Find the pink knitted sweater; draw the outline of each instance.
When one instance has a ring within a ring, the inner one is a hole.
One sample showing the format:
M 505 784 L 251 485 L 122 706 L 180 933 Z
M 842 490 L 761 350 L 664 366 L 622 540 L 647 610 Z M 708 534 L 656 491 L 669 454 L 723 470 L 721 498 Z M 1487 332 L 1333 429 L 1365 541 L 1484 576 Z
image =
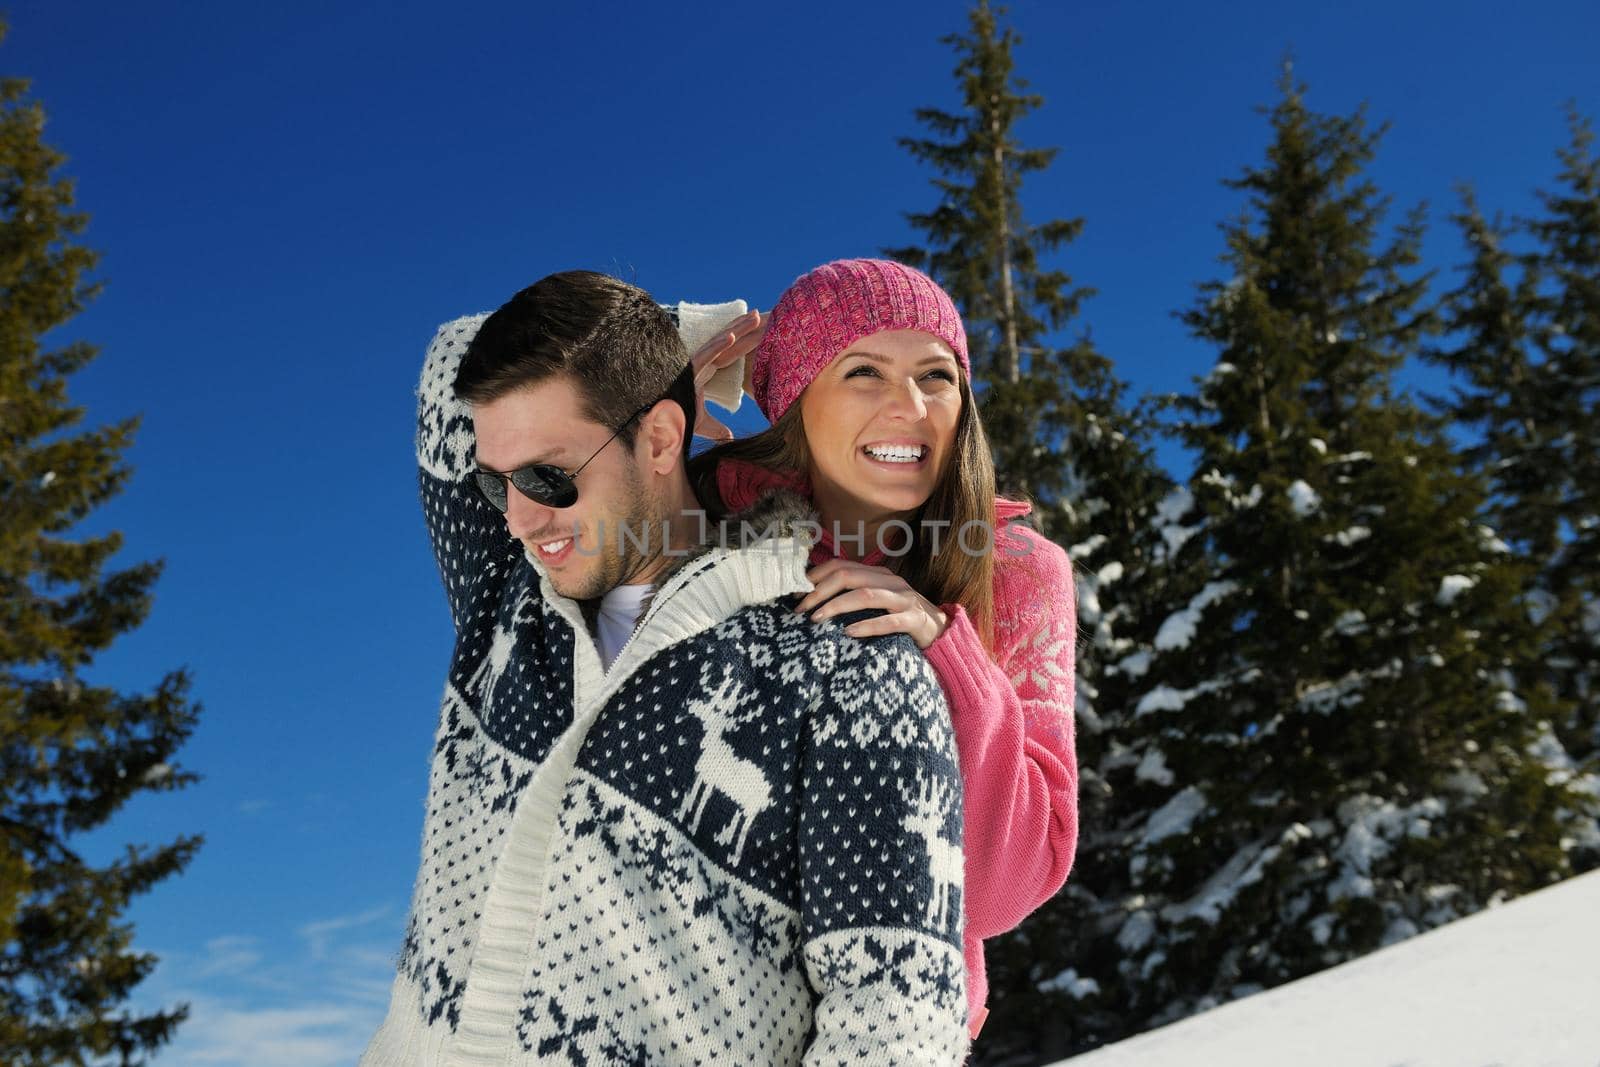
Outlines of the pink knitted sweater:
M 940 605 L 950 620 L 947 629 L 925 652 L 945 691 L 953 719 L 964 787 L 965 939 L 970 1018 L 974 1036 L 986 1013 L 987 981 L 981 940 L 1008 931 L 1062 887 L 1072 867 L 1077 843 L 1077 770 L 1074 723 L 1076 595 L 1066 552 L 1030 528 L 1008 522 L 1031 511 L 1029 504 L 997 498 L 995 577 L 995 657 L 990 657 L 962 605 Z M 811 496 L 805 476 L 785 476 L 739 461 L 723 461 L 717 471 L 718 489 L 727 508 L 741 510 L 769 488 L 783 486 Z M 825 531 L 810 560 L 814 566 L 840 554 Z M 876 551 L 861 562 L 884 566 L 885 554 Z

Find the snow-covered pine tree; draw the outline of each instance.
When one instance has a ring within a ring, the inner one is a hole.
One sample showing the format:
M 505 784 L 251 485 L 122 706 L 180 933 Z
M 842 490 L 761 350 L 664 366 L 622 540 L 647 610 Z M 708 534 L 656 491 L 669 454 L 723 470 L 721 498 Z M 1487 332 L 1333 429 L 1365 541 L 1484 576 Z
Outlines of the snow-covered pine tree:
M 1548 557 L 1541 557 L 1541 576 L 1554 634 L 1546 662 L 1561 695 L 1571 701 L 1574 710 L 1561 731 L 1571 753 L 1592 769 L 1600 770 L 1600 218 L 1600 163 L 1592 122 L 1572 108 L 1569 114 L 1571 143 L 1558 153 L 1562 166 L 1556 191 L 1540 193 L 1545 213 L 1525 223 L 1537 242 L 1529 264 L 1542 281 L 1533 303 L 1534 338 L 1550 396 L 1555 399 L 1554 431 L 1562 467 L 1549 473 L 1562 492 L 1557 507 L 1561 542 Z
M 1176 553 L 1204 559 L 1213 572 L 1161 625 L 1135 714 L 1149 723 L 1141 761 L 1162 768 L 1138 781 L 1145 817 L 1126 856 L 1130 889 L 1120 921 L 1101 930 L 1123 983 L 1099 995 L 1128 1028 L 1141 1030 L 1331 965 L 1570 874 L 1568 820 L 1587 802 L 1538 756 L 1551 703 L 1541 686 L 1519 691 L 1512 668 L 1531 652 L 1517 602 L 1518 566 L 1479 515 L 1485 489 L 1457 464 L 1440 425 L 1394 388 L 1394 373 L 1430 330 L 1425 277 L 1415 277 L 1420 210 L 1381 239 L 1386 202 L 1364 173 L 1383 131 L 1369 131 L 1363 110 L 1350 117 L 1315 115 L 1286 68 L 1265 162 L 1227 184 L 1249 196 L 1246 212 L 1226 227 L 1229 280 L 1207 283 L 1185 321 L 1219 356 L 1196 394 L 1177 398 L 1175 429 L 1197 459 L 1194 474 L 1168 510 Z
M 1574 113 L 1571 145 L 1559 154 L 1564 164 L 1561 192 L 1541 194 L 1548 215 L 1510 227 L 1486 219 L 1469 190 L 1454 220 L 1472 252 L 1461 285 L 1445 296 L 1442 306 L 1448 341 L 1426 353 L 1459 380 L 1449 399 L 1434 403 L 1464 430 L 1463 462 L 1484 477 L 1490 489 L 1484 519 L 1527 564 L 1523 602 L 1529 625 L 1538 630 L 1536 649 L 1518 667 L 1525 684 L 1547 683 L 1554 692 L 1553 735 L 1542 748 L 1557 773 L 1591 785 L 1600 766 L 1600 532 L 1600 487 L 1593 450 L 1600 445 L 1593 414 L 1600 402 L 1600 175 L 1588 124 Z M 1574 830 L 1587 849 L 1575 859 L 1584 870 L 1600 860 L 1600 841 L 1593 827 Z M 1518 236 L 1529 239 L 1531 250 L 1516 252 L 1508 244 Z
M 1050 1061 L 1102 1042 L 1102 1034 L 1121 1033 L 1114 1008 L 1098 990 L 1117 981 L 1116 962 L 1100 953 L 1105 941 L 1094 932 L 1124 916 L 1128 889 L 1126 856 L 1138 795 L 1128 787 L 1137 774 L 1162 774 L 1158 765 L 1140 766 L 1141 737 L 1149 724 L 1132 715 L 1142 686 L 1140 674 L 1170 589 L 1185 582 L 1173 566 L 1157 515 L 1157 505 L 1174 487 L 1149 448 L 1151 428 L 1142 407 L 1119 407 L 1120 416 L 1090 421 L 1088 447 L 1076 455 L 1082 495 L 1067 500 L 1065 514 L 1076 520 L 1070 542 L 1079 600 L 1079 658 L 1076 696 L 1079 840 L 1073 871 L 1063 890 L 1010 933 L 987 941 L 991 1017 L 973 1052 L 974 1065 Z M 1192 576 L 1201 570 L 1193 558 L 1184 561 Z
M 1463 462 L 1485 477 L 1489 492 L 1484 518 L 1515 551 L 1532 559 L 1550 559 L 1559 544 L 1560 461 L 1555 429 L 1560 399 L 1551 392 L 1551 380 L 1533 358 L 1530 317 L 1537 288 L 1536 275 L 1508 245 L 1508 228 L 1498 219 L 1486 219 L 1470 189 L 1461 190 L 1462 209 L 1451 217 L 1471 251 L 1460 287 L 1446 294 L 1441 303 L 1441 324 L 1450 343 L 1426 348 L 1423 355 L 1460 379 L 1448 399 L 1433 398 L 1433 406 L 1465 430 L 1459 452 Z
M 986 943 L 991 985 L 991 1020 L 974 1049 L 974 1064 L 1045 1063 L 1131 1034 L 1122 1016 L 1122 958 L 1112 936 L 1125 920 L 1133 893 L 1126 858 L 1150 809 L 1141 781 L 1171 782 L 1149 720 L 1135 714 L 1163 610 L 1174 591 L 1203 584 L 1203 559 L 1192 554 L 1175 561 L 1159 511 L 1175 489 L 1149 453 L 1141 419 L 1129 412 L 1118 442 L 1095 452 L 1096 477 L 1086 484 L 1105 487 L 1113 498 L 1087 497 L 1077 503 L 1096 517 L 1072 546 L 1079 596 L 1080 655 L 1078 679 L 1079 843 L 1073 872 L 1063 890 L 1013 932 Z
M 147 693 L 125 693 L 89 683 L 82 677 L 98 653 L 145 618 L 160 564 L 138 563 L 107 571 L 122 542 L 121 535 L 74 536 L 74 526 L 119 491 L 130 471 L 122 460 L 137 422 L 132 419 L 97 429 L 79 428 L 83 413 L 67 396 L 67 379 L 97 355 L 88 343 L 49 344 L 43 339 L 77 313 L 96 290 L 84 280 L 96 257 L 77 242 L 86 218 L 72 210 L 72 183 L 58 173 L 63 158 L 41 140 L 45 114 L 19 79 L 0 79 L 0 1062 L 11 1065 L 138 1063 L 169 1040 L 186 1010 L 128 1009 L 127 998 L 155 964 L 154 956 L 134 949 L 126 913 L 131 899 L 184 868 L 200 842 L 197 836 L 126 850 L 100 864 L 81 855 L 81 835 L 102 826 L 135 794 L 179 788 L 194 779 L 171 758 L 197 722 L 184 671 L 169 672 Z

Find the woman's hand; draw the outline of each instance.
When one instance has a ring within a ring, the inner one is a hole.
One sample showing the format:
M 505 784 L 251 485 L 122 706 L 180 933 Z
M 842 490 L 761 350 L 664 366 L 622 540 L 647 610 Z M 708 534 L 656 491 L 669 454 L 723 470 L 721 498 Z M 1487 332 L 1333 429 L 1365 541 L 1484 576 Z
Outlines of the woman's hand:
M 832 616 L 870 608 L 884 608 L 889 614 L 855 622 L 844 628 L 845 633 L 854 637 L 876 636 L 899 632 L 909 633 L 920 649 L 926 650 L 944 632 L 949 622 L 947 614 L 920 595 L 903 578 L 884 567 L 867 565 L 843 559 L 832 559 L 812 569 L 806 575 L 815 587 L 795 607 L 802 614 L 816 607 L 810 617 L 817 622 Z
M 694 434 L 715 441 L 733 440 L 733 434 L 727 427 L 708 413 L 704 393 L 704 383 L 717 371 L 754 352 L 764 333 L 766 324 L 759 310 L 751 310 L 733 321 L 699 348 L 691 357 L 695 382 L 697 411 Z

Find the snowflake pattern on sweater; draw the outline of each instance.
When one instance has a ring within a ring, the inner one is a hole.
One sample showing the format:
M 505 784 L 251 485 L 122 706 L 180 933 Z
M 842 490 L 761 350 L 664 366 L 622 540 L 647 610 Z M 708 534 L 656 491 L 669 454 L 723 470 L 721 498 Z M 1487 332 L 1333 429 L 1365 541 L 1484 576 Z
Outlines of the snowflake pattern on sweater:
M 421 863 L 388 1014 L 363 1064 L 524 1063 L 959 1063 L 965 1052 L 962 934 L 961 795 L 953 735 L 938 680 L 908 637 L 856 640 L 841 633 L 852 617 L 818 625 L 791 610 L 805 589 L 805 543 L 795 538 L 700 552 L 666 577 L 610 672 L 602 668 L 577 604 L 560 596 L 465 479 L 474 458 L 469 416 L 449 395 L 455 366 L 482 317 L 447 324 L 435 338 L 423 373 L 417 442 L 424 510 L 458 635 L 434 746 Z M 759 529 L 809 516 L 803 501 L 777 493 L 748 518 Z

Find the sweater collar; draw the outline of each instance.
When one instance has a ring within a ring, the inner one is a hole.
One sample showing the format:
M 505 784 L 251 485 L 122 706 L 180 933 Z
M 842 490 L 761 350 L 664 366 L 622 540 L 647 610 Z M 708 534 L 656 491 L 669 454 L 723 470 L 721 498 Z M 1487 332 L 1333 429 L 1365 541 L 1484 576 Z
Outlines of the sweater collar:
M 587 703 L 590 695 L 605 697 L 638 666 L 662 649 L 717 625 L 741 609 L 792 594 L 809 592 L 812 587 L 806 576 L 814 513 L 805 497 L 777 487 L 709 530 L 707 541 L 676 558 L 670 570 L 660 577 L 634 632 L 608 671 L 601 667 L 592 641 L 577 642 L 579 689 L 591 692 L 579 695 L 579 705 Z M 588 632 L 580 603 L 555 591 L 543 566 L 530 551 L 524 555 L 539 576 L 541 592 L 547 604 L 582 635 Z

